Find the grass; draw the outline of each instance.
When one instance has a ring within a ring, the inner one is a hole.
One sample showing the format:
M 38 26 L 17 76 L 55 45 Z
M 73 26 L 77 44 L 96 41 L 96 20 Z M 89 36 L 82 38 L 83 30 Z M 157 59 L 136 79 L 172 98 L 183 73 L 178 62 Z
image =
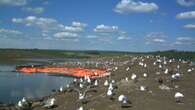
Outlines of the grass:
M 31 49 L 0 49 L 0 63 L 3 62 L 7 62 L 14 61 L 17 59 L 40 58 L 50 59 L 61 58 L 78 58 L 76 59 L 82 58 L 86 58 L 103 57 L 109 57 L 125 55 L 156 55 L 165 56 L 171 58 L 180 58 L 195 61 L 195 52 L 176 51 L 175 50 L 167 51 L 147 52 L 145 53 L 125 52 L 107 51 L 94 51 L 96 50 L 90 51 L 75 51 L 57 50 L 49 50 Z

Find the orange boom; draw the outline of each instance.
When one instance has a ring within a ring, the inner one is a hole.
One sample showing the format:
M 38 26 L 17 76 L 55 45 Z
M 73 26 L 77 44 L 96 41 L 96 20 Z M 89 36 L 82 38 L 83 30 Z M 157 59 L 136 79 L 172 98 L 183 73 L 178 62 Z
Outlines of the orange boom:
M 104 77 L 110 75 L 110 73 L 105 70 L 107 69 L 93 69 L 77 68 L 73 68 L 57 67 L 38 67 L 24 66 L 20 66 L 22 67 L 17 67 L 16 70 L 23 73 L 27 73 L 31 74 L 32 73 L 41 73 L 54 74 L 68 76 L 76 77 L 81 78 L 86 76 L 92 78 L 97 78 Z

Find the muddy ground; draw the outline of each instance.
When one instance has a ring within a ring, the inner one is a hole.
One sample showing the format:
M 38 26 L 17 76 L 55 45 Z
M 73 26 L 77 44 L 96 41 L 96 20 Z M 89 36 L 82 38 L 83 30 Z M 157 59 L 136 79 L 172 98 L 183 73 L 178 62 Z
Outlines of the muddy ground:
M 169 63 L 167 58 L 167 64 L 160 63 L 156 65 L 152 64 L 158 59 L 155 57 L 146 58 L 148 57 L 137 57 L 137 58 L 125 56 L 126 57 L 103 58 L 99 58 L 95 59 L 96 61 L 107 62 L 105 61 L 115 62 L 115 64 L 107 64 L 109 68 L 113 68 L 118 67 L 118 70 L 110 70 L 111 74 L 109 77 L 103 78 L 98 79 L 99 83 L 97 87 L 90 88 L 94 91 L 86 92 L 86 97 L 87 103 L 83 104 L 81 102 L 78 98 L 79 94 L 74 90 L 66 89 L 62 92 L 53 92 L 50 96 L 42 98 L 38 100 L 31 101 L 31 105 L 29 110 L 46 110 L 49 108 L 45 108 L 42 106 L 42 102 L 50 98 L 56 98 L 55 106 L 49 109 L 53 110 L 76 110 L 83 105 L 84 110 L 195 110 L 195 87 L 194 83 L 195 75 L 195 71 L 187 72 L 188 69 L 195 68 L 195 66 L 192 66 L 190 62 L 184 62 L 176 60 L 171 63 Z M 114 90 L 112 99 L 106 95 L 108 87 L 103 86 L 105 80 L 115 80 L 117 88 Z M 126 108 L 122 108 L 120 102 L 118 102 L 118 96 L 122 94 L 126 95 L 131 103 Z M 181 92 L 185 96 L 181 103 L 176 103 L 174 96 L 175 92 Z M 11 106 L 1 105 L 0 110 L 19 110 L 22 108 L 18 108 L 16 103 L 16 105 L 9 105 Z M 181 75 L 181 79 L 174 81 L 171 79 L 171 75 L 179 71 L 177 69 L 176 71 L 177 65 L 180 65 L 179 72 Z M 163 84 L 171 89 L 169 90 L 163 90 L 158 87 Z M 137 80 L 131 80 L 132 73 L 135 73 L 137 76 Z M 141 86 L 146 86 L 148 90 L 144 91 L 140 91 L 139 88 Z M 146 68 L 137 64 L 142 61 L 143 63 L 148 64 Z M 169 68 L 169 74 L 164 74 L 165 68 Z M 95 67 L 93 65 L 83 66 L 89 68 Z M 143 77 L 143 73 L 147 73 L 149 77 Z M 163 79 L 163 83 L 159 83 L 159 79 Z M 163 68 L 159 68 L 159 64 L 162 64 Z M 129 71 L 126 71 L 127 67 L 130 67 Z M 128 76 L 129 81 L 124 80 Z M 100 67 L 105 67 L 105 65 L 100 65 Z M 74 88 L 79 89 L 79 87 L 74 86 Z M 84 91 L 85 89 L 79 90 Z M 74 66 L 73 64 L 69 66 Z M 158 72 L 161 74 L 156 74 Z M 140 60 L 144 59 L 144 61 Z

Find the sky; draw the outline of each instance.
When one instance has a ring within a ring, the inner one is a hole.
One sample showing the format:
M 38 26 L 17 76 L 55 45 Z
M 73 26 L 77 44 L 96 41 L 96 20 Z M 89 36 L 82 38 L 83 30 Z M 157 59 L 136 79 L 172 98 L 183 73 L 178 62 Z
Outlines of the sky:
M 75 50 L 105 50 L 124 51 L 139 52 L 171 50 L 173 49 L 178 50 L 191 51 L 195 51 L 195 0 L 0 0 L 0 48 L 25 48 L 52 49 Z

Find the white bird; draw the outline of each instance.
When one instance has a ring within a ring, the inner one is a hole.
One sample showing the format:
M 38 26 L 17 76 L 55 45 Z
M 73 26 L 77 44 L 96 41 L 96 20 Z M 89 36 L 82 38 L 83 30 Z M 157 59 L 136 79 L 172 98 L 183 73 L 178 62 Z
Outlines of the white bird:
M 177 69 L 180 69 L 180 65 L 177 65 Z
M 22 101 L 19 101 L 17 105 L 18 107 L 22 108 L 23 106 Z
M 187 71 L 188 73 L 193 71 L 191 70 L 193 69 L 188 69 Z
M 159 68 L 162 68 L 162 65 L 159 65 Z
M 168 74 L 168 69 L 167 69 L 163 72 L 166 74 Z
M 79 100 L 81 100 L 85 98 L 85 94 L 79 93 Z
M 113 94 L 112 90 L 108 89 L 107 94 L 107 96 L 111 96 Z
M 60 92 L 63 92 L 63 87 L 61 85 L 60 90 Z
M 147 73 L 144 73 L 143 76 L 144 77 L 146 78 L 148 76 Z
M 22 99 L 23 104 L 24 103 L 26 103 L 26 98 L 24 96 Z
M 83 88 L 84 85 L 80 83 L 79 86 L 81 88 Z
M 114 89 L 112 83 L 110 83 L 108 89 L 109 90 L 113 90 Z
M 178 92 L 176 92 L 174 96 L 174 97 L 176 100 L 176 102 L 181 102 L 182 98 L 184 98 L 184 95 L 182 93 Z
M 105 80 L 104 85 L 104 86 L 108 86 L 108 80 Z
M 115 80 L 112 80 L 111 83 L 114 84 L 115 82 Z
M 121 95 L 118 97 L 118 101 L 121 102 L 124 100 L 125 96 L 126 95 L 121 94 L 123 95 Z
M 82 106 L 77 109 L 78 110 L 84 110 L 83 106 Z
M 146 91 L 146 87 L 144 86 L 140 86 L 140 91 Z
M 127 66 L 126 71 L 129 71 L 130 68 L 128 67 Z
M 135 80 L 137 77 L 137 75 L 133 73 L 131 77 L 132 80 Z
M 91 80 L 88 76 L 87 78 L 87 81 L 90 85 L 91 81 Z
M 75 82 L 76 84 L 77 80 L 75 77 L 73 81 L 74 82 Z
M 94 85 L 94 86 L 98 86 L 98 80 L 95 80 Z
M 125 79 L 128 83 L 129 80 L 127 76 Z
M 80 80 L 81 84 L 83 81 L 83 79 L 81 77 Z
M 147 66 L 147 64 L 144 64 L 144 68 L 148 67 Z
M 54 106 L 56 99 L 54 98 L 50 98 L 52 99 L 49 99 L 44 102 L 44 106 L 42 107 L 49 108 L 50 108 Z

